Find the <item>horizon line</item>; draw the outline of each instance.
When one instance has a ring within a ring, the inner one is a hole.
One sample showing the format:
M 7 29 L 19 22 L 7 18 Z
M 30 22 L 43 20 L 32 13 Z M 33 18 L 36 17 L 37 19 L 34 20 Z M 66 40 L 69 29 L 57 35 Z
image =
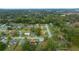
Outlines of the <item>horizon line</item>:
M 79 8 L 0 8 L 1 9 L 79 9 Z

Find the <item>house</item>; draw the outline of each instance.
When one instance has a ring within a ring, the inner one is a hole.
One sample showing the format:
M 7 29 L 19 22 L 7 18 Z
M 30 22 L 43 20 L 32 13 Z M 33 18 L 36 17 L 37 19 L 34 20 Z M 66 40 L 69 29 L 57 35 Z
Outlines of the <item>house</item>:
M 17 43 L 18 42 L 14 39 L 13 39 L 8 43 L 11 45 L 16 45 Z
M 23 33 L 25 34 L 23 35 L 30 36 L 30 32 L 25 32 L 27 33 Z
M 44 38 L 43 37 L 39 37 L 35 36 L 36 37 L 27 37 L 27 38 L 30 42 L 30 43 L 34 44 L 43 42 L 44 40 Z
M 63 16 L 67 16 L 64 14 L 60 15 Z
M 17 33 L 17 31 L 15 30 L 9 30 L 9 34 L 12 36 L 15 36 Z
M 36 45 L 37 43 L 35 39 L 31 39 L 30 42 L 31 45 Z
M 5 43 L 6 45 L 7 41 L 7 37 L 3 36 L 5 37 L 1 37 L 1 42 Z
M 6 24 L 2 24 L 4 25 L 0 24 L 0 30 L 3 30 L 1 31 L 6 30 L 7 30 L 8 26 L 7 28 Z
M 3 39 L 0 41 L 6 44 L 7 42 L 7 40 L 5 39 Z

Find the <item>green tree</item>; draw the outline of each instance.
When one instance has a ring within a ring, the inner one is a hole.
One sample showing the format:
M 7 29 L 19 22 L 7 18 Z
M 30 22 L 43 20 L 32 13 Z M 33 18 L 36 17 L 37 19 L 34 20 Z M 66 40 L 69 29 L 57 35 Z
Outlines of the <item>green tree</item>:
M 1 51 L 5 50 L 7 46 L 5 46 L 7 45 L 2 42 L 0 42 L 0 51 Z

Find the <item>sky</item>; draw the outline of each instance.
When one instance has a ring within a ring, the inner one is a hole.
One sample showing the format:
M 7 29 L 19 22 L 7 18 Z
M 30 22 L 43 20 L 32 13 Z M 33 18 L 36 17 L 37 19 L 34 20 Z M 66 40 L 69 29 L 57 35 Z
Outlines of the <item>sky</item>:
M 20 8 L 22 9 L 31 8 L 79 8 L 79 1 L 77 0 L 0 0 L 0 8 L 15 8 L 13 9 L 18 8 L 16 9 Z

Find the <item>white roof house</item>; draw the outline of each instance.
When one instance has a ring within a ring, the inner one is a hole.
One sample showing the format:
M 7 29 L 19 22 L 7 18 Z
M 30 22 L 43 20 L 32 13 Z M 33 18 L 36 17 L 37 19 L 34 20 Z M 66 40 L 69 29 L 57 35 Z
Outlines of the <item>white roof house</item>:
M 24 32 L 24 35 L 29 36 L 30 34 L 30 32 L 26 32 L 25 34 Z

